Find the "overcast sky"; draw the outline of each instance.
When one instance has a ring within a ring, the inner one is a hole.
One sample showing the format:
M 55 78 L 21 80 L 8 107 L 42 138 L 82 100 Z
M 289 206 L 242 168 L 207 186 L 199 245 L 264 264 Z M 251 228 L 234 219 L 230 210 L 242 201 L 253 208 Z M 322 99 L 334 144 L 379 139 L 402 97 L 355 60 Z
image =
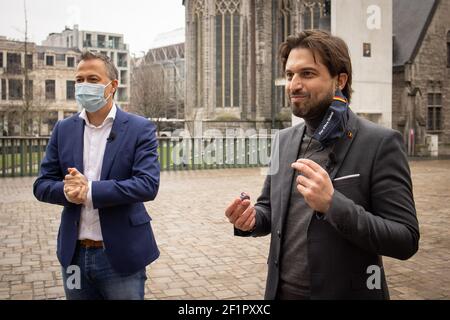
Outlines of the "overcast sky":
M 147 51 L 158 34 L 185 26 L 184 7 L 181 0 L 67 0 L 26 0 L 27 6 L 29 40 L 40 44 L 50 32 L 61 32 L 66 25 L 71 27 L 75 24 L 79 24 L 79 30 L 99 31 L 124 34 L 125 43 L 129 44 L 131 53 L 139 54 L 143 51 Z M 0 0 L 0 34 L 9 38 L 24 40 L 24 9 L 23 0 Z

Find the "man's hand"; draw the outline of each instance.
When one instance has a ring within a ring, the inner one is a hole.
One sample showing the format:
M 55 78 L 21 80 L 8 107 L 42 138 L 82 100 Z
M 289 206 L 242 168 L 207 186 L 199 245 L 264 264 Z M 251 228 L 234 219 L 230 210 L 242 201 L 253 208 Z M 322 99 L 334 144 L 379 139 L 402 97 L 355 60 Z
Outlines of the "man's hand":
M 330 207 L 334 190 L 331 180 L 327 172 L 318 164 L 308 159 L 300 159 L 291 165 L 291 166 L 301 174 L 296 179 L 297 185 L 297 189 L 303 196 L 307 204 L 314 210 L 321 213 L 327 213 Z
M 86 202 L 88 191 L 88 181 L 85 176 L 80 173 L 76 168 L 69 168 L 68 170 L 69 174 L 65 176 L 64 183 L 64 191 L 67 197 L 69 202 L 76 204 L 83 204 Z
M 236 228 L 242 231 L 250 231 L 254 229 L 256 221 L 256 212 L 255 208 L 251 205 L 251 201 L 247 199 L 243 200 L 237 198 L 226 208 L 225 215 L 234 226 Z

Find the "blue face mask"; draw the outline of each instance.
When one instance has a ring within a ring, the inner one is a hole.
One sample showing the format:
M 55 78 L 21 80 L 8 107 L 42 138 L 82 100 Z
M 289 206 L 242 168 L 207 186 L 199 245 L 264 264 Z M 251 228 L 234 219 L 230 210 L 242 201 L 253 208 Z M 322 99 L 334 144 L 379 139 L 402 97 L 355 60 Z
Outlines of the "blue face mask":
M 326 147 L 332 144 L 342 137 L 345 133 L 347 127 L 347 123 L 349 116 L 349 112 L 348 103 L 346 98 L 338 88 L 335 93 L 333 100 L 324 117 L 321 123 L 314 133 L 313 138 L 321 143 L 322 146 Z
M 77 83 L 75 86 L 75 94 L 76 100 L 79 106 L 83 108 L 88 112 L 93 113 L 99 110 L 107 104 L 107 100 L 111 97 L 112 93 L 106 98 L 104 96 L 105 89 L 112 83 L 112 81 L 106 85 L 101 84 L 83 83 Z

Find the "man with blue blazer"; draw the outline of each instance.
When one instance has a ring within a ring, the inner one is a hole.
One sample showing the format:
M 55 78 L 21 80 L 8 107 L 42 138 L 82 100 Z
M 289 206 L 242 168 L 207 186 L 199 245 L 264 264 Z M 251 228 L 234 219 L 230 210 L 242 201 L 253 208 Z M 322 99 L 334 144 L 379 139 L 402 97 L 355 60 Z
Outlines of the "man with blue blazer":
M 64 287 L 67 299 L 143 299 L 145 291 L 146 266 L 158 258 L 159 254 L 150 223 L 151 219 L 142 203 L 155 199 L 159 186 L 160 168 L 158 158 L 155 126 L 145 118 L 127 113 L 118 108 L 113 99 L 118 86 L 118 71 L 107 56 L 85 51 L 77 68 L 75 92 L 77 102 L 83 109 L 80 113 L 56 123 L 42 162 L 39 176 L 34 184 L 33 190 L 37 200 L 63 206 L 57 244 L 57 256 L 62 266 Z

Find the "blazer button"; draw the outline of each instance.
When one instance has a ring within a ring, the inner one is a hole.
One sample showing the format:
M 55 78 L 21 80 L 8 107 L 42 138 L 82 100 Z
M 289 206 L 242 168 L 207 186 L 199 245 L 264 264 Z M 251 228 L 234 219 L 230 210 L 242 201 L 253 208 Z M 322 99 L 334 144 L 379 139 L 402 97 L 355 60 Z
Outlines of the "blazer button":
M 78 226 L 79 224 L 79 222 L 77 221 L 75 221 L 75 226 Z
M 281 231 L 279 230 L 277 230 L 277 234 L 280 239 L 281 237 Z
M 278 266 L 278 261 L 276 260 L 275 259 L 274 263 L 277 268 Z

